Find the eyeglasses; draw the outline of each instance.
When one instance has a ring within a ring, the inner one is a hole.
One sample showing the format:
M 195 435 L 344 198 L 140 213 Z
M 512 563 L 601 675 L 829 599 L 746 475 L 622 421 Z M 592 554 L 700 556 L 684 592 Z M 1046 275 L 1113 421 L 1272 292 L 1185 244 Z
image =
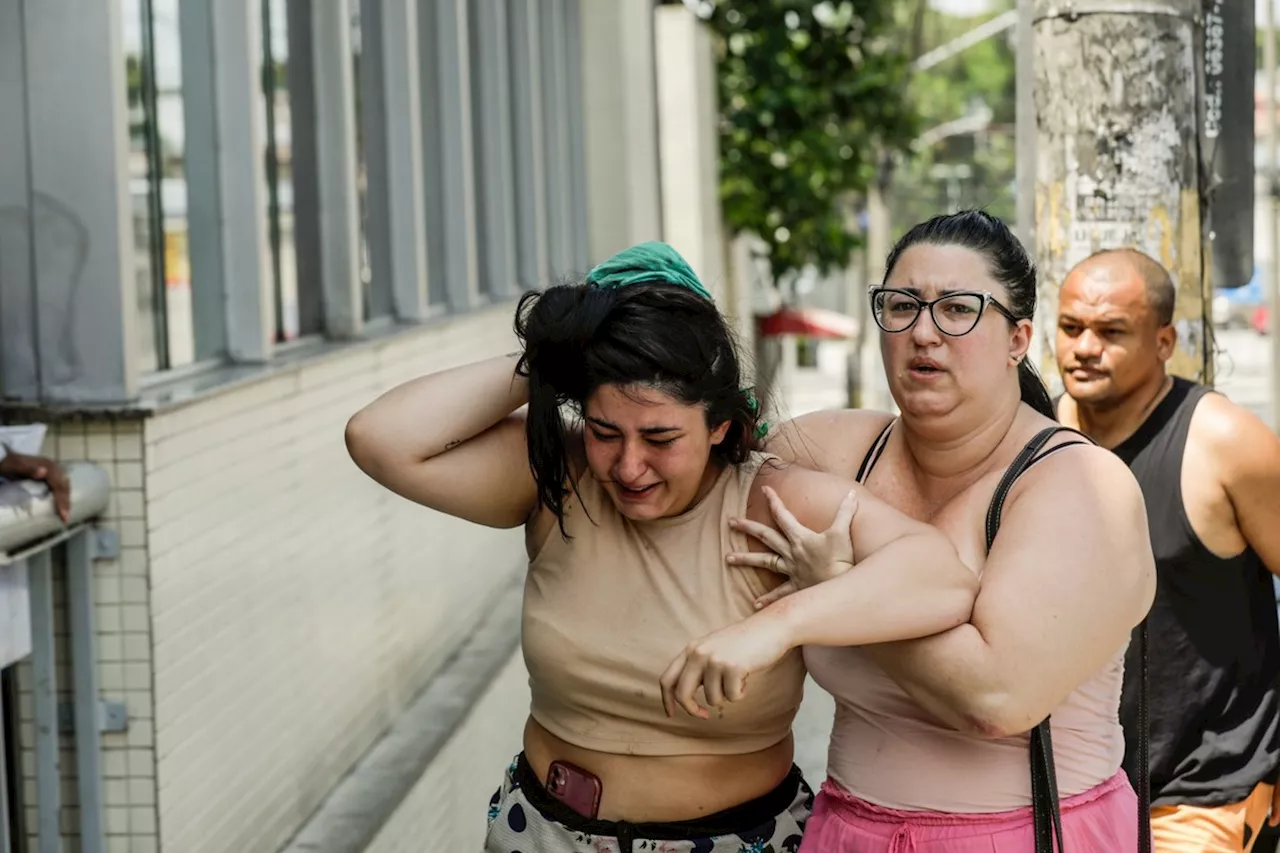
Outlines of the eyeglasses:
M 991 305 L 1014 324 L 1020 320 L 990 293 L 983 291 L 965 291 L 953 292 L 932 301 L 925 301 L 907 291 L 877 286 L 870 291 L 873 317 L 881 329 L 889 333 L 901 333 L 910 329 L 927 308 L 936 327 L 944 334 L 955 337 L 966 335 L 976 327 L 987 305 Z

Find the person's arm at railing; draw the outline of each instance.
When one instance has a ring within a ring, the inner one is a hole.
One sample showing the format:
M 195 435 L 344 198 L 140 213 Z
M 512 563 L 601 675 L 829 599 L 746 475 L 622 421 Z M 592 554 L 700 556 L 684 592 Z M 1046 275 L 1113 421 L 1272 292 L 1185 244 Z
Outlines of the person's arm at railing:
M 65 524 L 69 519 L 71 504 L 71 484 L 65 473 L 58 463 L 46 457 L 17 453 L 6 448 L 4 454 L 0 459 L 0 478 L 21 479 L 29 479 L 43 482 L 48 485 L 53 496 L 57 514 Z

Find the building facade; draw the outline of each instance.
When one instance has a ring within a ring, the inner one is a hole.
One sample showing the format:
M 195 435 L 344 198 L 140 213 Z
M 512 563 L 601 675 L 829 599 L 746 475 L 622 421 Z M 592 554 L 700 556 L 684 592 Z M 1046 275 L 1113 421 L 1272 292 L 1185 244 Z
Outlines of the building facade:
M 64 737 L 57 793 L 36 786 L 32 671 L 24 662 L 4 672 L 3 700 L 10 824 L 16 849 L 201 853 L 478 849 L 489 794 L 518 745 L 528 697 L 517 650 L 522 535 L 483 529 L 414 506 L 380 489 L 356 471 L 342 447 L 345 419 L 384 389 L 420 374 L 515 349 L 511 315 L 519 293 L 583 273 L 606 255 L 642 239 L 667 239 L 686 252 L 729 308 L 745 304 L 726 276 L 715 191 L 714 101 L 709 37 L 685 9 L 624 0 L 0 0 L 0 375 L 6 422 L 49 422 L 48 456 L 94 461 L 112 476 L 112 498 L 99 526 L 116 535 L 119 548 L 94 560 L 93 653 L 102 698 L 126 713 L 102 734 L 100 830 L 85 837 L 77 798 L 75 745 Z M 61 839 L 41 819 L 56 805 Z

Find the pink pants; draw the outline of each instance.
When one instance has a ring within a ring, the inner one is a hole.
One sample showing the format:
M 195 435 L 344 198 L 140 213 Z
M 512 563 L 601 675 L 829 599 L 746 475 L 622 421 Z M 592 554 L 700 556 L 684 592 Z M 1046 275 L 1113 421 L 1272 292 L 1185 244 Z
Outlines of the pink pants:
M 813 814 L 806 827 L 799 853 L 1007 853 L 1035 853 L 1031 808 L 995 813 L 957 814 L 923 811 L 903 811 L 876 806 L 853 796 L 828 779 L 816 799 Z M 1095 788 L 1061 801 L 1065 853 L 1134 853 L 1137 849 L 1137 798 L 1126 777 L 1122 771 Z

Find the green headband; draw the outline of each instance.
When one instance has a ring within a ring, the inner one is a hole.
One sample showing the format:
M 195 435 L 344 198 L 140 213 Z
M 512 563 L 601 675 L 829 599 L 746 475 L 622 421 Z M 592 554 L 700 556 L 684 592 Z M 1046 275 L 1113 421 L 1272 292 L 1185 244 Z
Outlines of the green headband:
M 712 296 L 686 261 L 675 249 L 665 242 L 651 241 L 638 244 L 620 252 L 593 268 L 586 277 L 587 283 L 604 288 L 614 288 L 643 283 L 662 282 L 682 287 L 712 302 Z M 767 421 L 758 421 L 754 437 L 761 442 L 768 434 L 770 427 Z M 746 393 L 753 413 L 758 415 L 760 408 L 759 403 L 752 389 L 746 388 Z
M 681 255 L 666 243 L 653 241 L 639 244 L 622 251 L 593 268 L 587 276 L 587 282 L 603 288 L 616 288 L 639 283 L 662 282 L 683 287 L 709 300 L 714 299 Z

